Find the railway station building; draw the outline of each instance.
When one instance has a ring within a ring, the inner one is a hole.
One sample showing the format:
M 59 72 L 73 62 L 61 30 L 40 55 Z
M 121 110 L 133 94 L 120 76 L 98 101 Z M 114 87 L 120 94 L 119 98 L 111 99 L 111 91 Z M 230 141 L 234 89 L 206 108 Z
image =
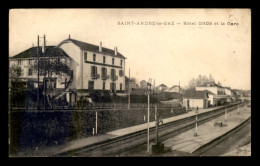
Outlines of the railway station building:
M 229 102 L 231 97 L 226 94 L 226 92 L 225 88 L 219 85 L 220 84 L 212 83 L 209 83 L 196 87 L 195 88 L 196 91 L 202 91 L 206 90 L 212 93 L 212 94 L 209 95 L 212 96 L 210 99 L 210 104 L 211 106 L 222 105 L 225 103 Z M 213 93 L 213 96 L 212 95 Z

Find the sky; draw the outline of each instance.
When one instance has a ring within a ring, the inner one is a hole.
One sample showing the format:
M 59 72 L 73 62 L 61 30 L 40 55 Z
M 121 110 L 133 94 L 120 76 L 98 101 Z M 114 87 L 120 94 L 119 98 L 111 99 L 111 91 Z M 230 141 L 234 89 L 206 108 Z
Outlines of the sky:
M 129 67 L 131 71 L 131 77 L 135 77 L 137 81 L 155 79 L 155 84 L 159 86 L 162 82 L 169 87 L 180 84 L 185 87 L 191 79 L 203 75 L 209 76 L 210 73 L 215 80 L 220 82 L 223 86 L 229 86 L 234 89 L 238 89 L 251 90 L 251 11 L 248 9 L 13 9 L 9 11 L 9 56 L 13 56 L 37 44 L 37 35 L 46 35 L 47 45 L 56 45 L 69 36 L 74 39 L 98 45 L 102 41 L 103 47 L 112 49 L 117 46 L 119 52 L 126 57 L 126 75 L 128 75 Z M 136 25 L 142 22 L 148 24 L 150 21 L 156 25 Z M 184 25 L 184 22 L 194 23 L 192 25 Z M 166 23 L 160 25 L 156 24 L 157 22 Z M 126 26 L 125 22 L 132 22 Z M 228 22 L 237 24 L 232 26 Z M 221 22 L 226 24 L 221 26 Z M 206 23 L 209 25 L 201 25 Z

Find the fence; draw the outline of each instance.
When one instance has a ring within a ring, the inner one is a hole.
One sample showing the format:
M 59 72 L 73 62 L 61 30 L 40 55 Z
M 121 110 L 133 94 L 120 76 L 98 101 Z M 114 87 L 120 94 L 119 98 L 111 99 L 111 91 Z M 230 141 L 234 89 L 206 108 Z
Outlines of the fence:
M 53 103 L 46 105 L 46 109 L 49 110 L 96 110 L 103 109 L 101 110 L 108 109 L 128 109 L 128 104 L 126 103 L 97 103 L 91 104 L 92 103 L 75 104 L 70 106 L 65 104 L 58 105 L 60 104 L 56 102 L 53 102 Z M 165 104 L 163 103 L 150 104 L 150 108 L 154 108 L 156 104 L 158 108 L 180 108 L 181 106 L 181 104 L 176 102 L 176 103 Z M 12 109 L 30 110 L 34 110 L 37 109 L 37 103 L 31 103 L 27 105 L 17 105 L 16 107 L 12 107 Z M 133 103 L 131 104 L 130 105 L 130 109 L 140 109 L 147 108 L 149 104 L 145 103 Z M 42 106 L 41 104 L 40 109 L 43 109 L 43 105 Z

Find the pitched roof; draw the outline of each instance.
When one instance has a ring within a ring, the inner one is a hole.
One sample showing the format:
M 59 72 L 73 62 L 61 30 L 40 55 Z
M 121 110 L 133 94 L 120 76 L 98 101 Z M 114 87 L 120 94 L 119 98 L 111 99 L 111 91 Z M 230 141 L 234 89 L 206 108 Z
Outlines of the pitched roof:
M 210 84 L 210 87 L 218 87 L 223 88 L 223 87 L 219 85 L 214 82 L 210 82 L 210 83 L 206 83 L 202 85 L 198 86 L 199 87 L 207 87 L 208 85 L 209 84 Z
M 55 47 L 57 46 L 46 46 L 45 56 L 48 57 L 69 57 L 69 55 L 68 55 L 60 48 Z M 12 57 L 10 57 L 10 59 L 23 58 L 31 58 L 39 56 L 37 54 L 37 47 L 32 47 Z M 39 53 L 40 57 L 43 56 L 41 46 L 39 49 Z
M 215 94 L 208 90 L 202 90 L 208 93 L 206 94 L 211 94 L 215 95 Z
M 205 91 L 186 91 L 183 96 L 183 98 L 196 99 L 201 99 L 208 98 L 207 92 Z
M 168 87 L 164 84 L 161 84 L 157 87 Z
M 79 49 L 95 52 L 99 52 L 99 46 L 97 45 L 95 45 L 88 43 L 76 40 L 70 38 L 70 39 L 65 40 L 62 42 L 69 41 L 70 41 L 79 47 L 81 48 Z M 118 52 L 117 55 L 114 55 L 114 50 L 103 47 L 102 48 L 102 53 L 108 54 L 115 57 L 118 57 L 126 59 L 122 54 Z

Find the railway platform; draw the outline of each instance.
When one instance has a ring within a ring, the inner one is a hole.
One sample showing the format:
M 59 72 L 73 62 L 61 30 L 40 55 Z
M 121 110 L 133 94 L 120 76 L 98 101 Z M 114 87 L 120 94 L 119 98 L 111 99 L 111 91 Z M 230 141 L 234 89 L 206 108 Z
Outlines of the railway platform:
M 238 126 L 247 120 L 251 117 L 251 108 L 245 107 L 241 107 L 239 110 L 239 115 L 237 109 L 231 112 L 228 112 L 226 117 L 227 121 L 225 121 L 225 117 L 224 115 L 198 126 L 197 131 L 197 136 L 194 136 L 195 131 L 195 127 L 185 132 L 171 138 L 163 142 L 166 149 L 167 149 L 171 151 L 161 155 L 168 156 L 180 156 L 178 155 L 183 154 L 186 156 L 191 156 L 203 146 L 207 145 L 209 143 L 215 141 L 213 140 L 221 139 L 222 136 Z M 224 155 L 227 156 L 233 156 L 237 154 L 241 156 L 245 155 L 246 157 L 249 153 L 244 152 L 247 150 L 242 150 L 244 151 L 238 149 L 237 151 L 231 152 Z M 217 123 L 222 122 L 224 122 L 222 126 L 215 125 L 217 121 Z M 247 149 L 251 148 L 251 144 L 246 147 L 243 149 L 248 148 Z

